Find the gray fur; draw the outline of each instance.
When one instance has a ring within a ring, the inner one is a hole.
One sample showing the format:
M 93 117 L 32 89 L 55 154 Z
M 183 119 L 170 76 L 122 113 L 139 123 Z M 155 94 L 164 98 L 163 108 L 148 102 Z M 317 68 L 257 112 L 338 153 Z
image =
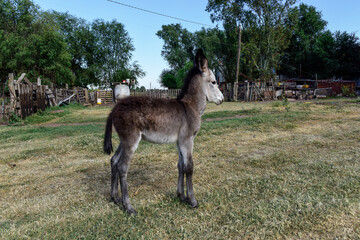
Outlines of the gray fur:
M 195 198 L 193 190 L 192 178 L 193 172 L 193 158 L 192 160 L 194 139 L 200 129 L 201 123 L 201 116 L 205 110 L 207 101 L 219 104 L 223 102 L 224 98 L 216 83 L 214 75 L 208 68 L 207 60 L 200 49 L 196 55 L 194 62 L 194 68 L 190 70 L 184 84 L 182 91 L 177 99 L 168 100 L 166 99 L 154 99 L 146 97 L 129 97 L 121 100 L 114 108 L 108 117 L 104 142 L 104 151 L 109 154 L 112 150 L 111 137 L 111 129 L 113 124 L 118 134 L 121 142 L 113 157 L 111 159 L 111 197 L 116 204 L 120 203 L 118 191 L 118 182 L 120 179 L 120 184 L 122 196 L 121 200 L 124 207 L 128 213 L 136 213 L 130 202 L 128 195 L 127 174 L 130 161 L 141 139 L 157 143 L 177 143 L 179 157 L 178 162 L 178 168 L 179 174 L 177 190 L 177 194 L 181 201 L 189 203 L 193 207 L 197 207 L 198 203 Z M 186 174 L 186 197 L 184 191 L 184 184 Z

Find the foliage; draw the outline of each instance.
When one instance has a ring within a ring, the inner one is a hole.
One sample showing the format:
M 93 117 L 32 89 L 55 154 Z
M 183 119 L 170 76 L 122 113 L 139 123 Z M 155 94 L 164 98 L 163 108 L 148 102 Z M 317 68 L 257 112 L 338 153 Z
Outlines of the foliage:
M 22 125 L 23 123 L 22 119 L 16 114 L 14 113 L 12 113 L 9 118 L 9 125 L 15 126 L 18 125 Z
M 89 84 L 101 85 L 108 84 L 124 77 L 134 79 L 137 83 L 137 78 L 146 75 L 137 62 L 130 62 L 134 48 L 130 37 L 122 24 L 114 20 L 108 22 L 98 19 L 90 23 L 67 13 L 52 11 L 43 12 L 30 0 L 0 0 L 0 77 L 5 78 L 9 72 L 13 72 L 18 75 L 25 71 L 29 79 L 35 79 L 40 75 L 44 83 L 48 83 L 45 78 L 49 77 L 49 72 L 56 73 L 52 78 L 59 86 L 67 84 L 85 87 Z
M 101 20 L 97 19 L 92 23 L 91 28 L 94 35 L 95 41 L 94 64 L 96 77 L 101 81 L 109 86 L 114 80 L 115 76 L 120 74 L 119 70 L 120 71 L 127 69 L 132 55 L 131 52 L 134 51 L 134 47 L 132 44 L 131 39 L 125 29 L 123 24 L 119 23 L 115 20 L 108 22 Z
M 194 38 L 193 34 L 186 29 L 182 28 L 181 24 L 172 24 L 168 25 L 163 25 L 161 30 L 160 30 L 155 34 L 165 42 L 162 49 L 161 54 L 166 60 L 171 68 L 175 70 L 178 70 L 184 67 L 185 63 L 189 61 L 193 61 L 194 55 Z
M 182 88 L 186 75 L 191 68 L 193 67 L 193 63 L 191 62 L 187 62 L 182 68 L 177 71 L 173 70 L 163 70 L 160 76 L 160 84 L 164 87 L 168 88 L 169 89 L 178 89 Z
M 70 56 L 68 52 L 66 43 L 54 26 L 32 1 L 28 0 L 2 0 L 0 4 L 0 75 L 4 77 L 11 72 L 18 74 L 25 72 L 29 74 L 28 76 L 37 77 L 34 71 L 34 67 L 40 68 L 44 71 L 55 71 L 58 73 L 57 77 L 59 82 L 70 82 L 73 77 L 69 68 L 70 62 Z
M 135 85 L 138 85 L 138 78 L 143 77 L 145 76 L 145 72 L 141 69 L 140 65 L 135 61 L 131 65 L 129 64 L 126 68 L 115 71 L 115 73 L 113 77 L 113 82 L 122 82 L 122 80 L 127 79 L 135 80 Z
M 289 102 L 287 98 L 284 98 L 282 102 L 283 107 L 285 108 L 286 112 L 289 112 L 291 107 L 290 106 Z
M 327 22 L 322 19 L 321 13 L 316 10 L 315 7 L 304 4 L 300 4 L 299 7 L 295 7 L 293 10 L 296 17 L 295 27 L 292 35 L 290 44 L 283 57 L 281 63 L 281 69 L 284 74 L 294 75 L 295 73 L 300 75 L 299 69 L 300 63 L 303 74 L 307 72 L 313 72 L 313 67 L 320 65 L 332 67 L 332 65 L 329 61 L 328 52 L 331 56 L 331 50 L 333 46 L 331 33 L 324 31 Z M 322 73 L 318 72 L 320 78 Z M 324 72 L 328 71 L 324 68 Z
M 178 87 L 178 83 L 176 82 L 175 71 L 173 70 L 164 69 L 160 75 L 160 81 L 159 81 L 162 87 L 165 87 L 169 89 L 177 89 Z
M 164 70 L 160 77 L 161 79 L 166 75 L 165 80 L 161 80 L 169 83 L 170 88 L 174 88 L 175 85 L 179 87 L 179 84 L 175 84 L 176 81 L 174 77 L 175 73 L 180 69 L 183 68 L 186 62 L 192 62 L 194 57 L 194 49 L 202 48 L 205 52 L 208 60 L 209 67 L 214 70 L 224 73 L 226 81 L 230 82 L 234 81 L 235 73 L 236 56 L 237 36 L 237 27 L 228 23 L 224 25 L 225 30 L 223 31 L 216 28 L 202 29 L 194 33 L 190 33 L 179 24 L 162 25 L 162 30 L 158 31 L 157 35 L 164 40 L 162 55 L 168 63 L 170 67 L 170 70 Z M 167 83 L 162 85 L 167 87 Z M 180 85 L 181 85 L 182 80 L 181 78 Z
M 284 110 L 285 108 L 286 112 L 289 112 L 291 108 L 290 104 L 287 98 L 285 98 L 281 101 L 276 101 L 272 102 L 271 106 L 275 108 L 284 107 Z
M 69 52 L 71 56 L 71 70 L 75 77 L 74 82 L 71 84 L 78 86 L 85 86 L 90 83 L 95 84 L 99 83 L 98 79 L 95 78 L 95 74 L 93 70 L 92 66 L 94 62 L 95 39 L 91 31 L 90 24 L 83 19 L 73 16 L 68 13 L 64 13 L 54 11 L 45 13 L 48 14 L 49 18 L 53 20 L 58 27 L 61 34 L 64 38 L 67 44 Z
M 351 79 L 354 77 L 353 74 L 358 74 L 360 71 L 360 42 L 358 37 L 354 33 L 350 33 L 337 31 L 334 35 L 335 43 L 334 60 L 337 64 L 336 65 L 336 70 L 334 75 L 340 78 L 347 79 Z
M 352 97 L 356 96 L 355 95 L 354 93 L 354 89 L 350 86 L 346 85 L 341 87 L 342 93 L 343 96 Z
M 287 47 L 290 39 L 294 16 L 291 7 L 297 0 L 275 1 L 268 1 L 248 0 L 244 1 L 234 0 L 227 0 L 221 1 L 213 0 L 209 0 L 206 10 L 210 12 L 212 21 L 222 21 L 226 23 L 241 24 L 249 39 L 250 40 L 244 42 L 244 52 L 246 63 L 252 70 L 252 78 L 258 78 L 266 80 L 274 76 L 274 70 L 278 65 L 280 56 Z
M 202 29 L 193 33 L 189 32 L 179 24 L 164 25 L 157 35 L 164 40 L 162 55 L 168 63 L 171 71 L 176 71 L 193 58 L 193 50 L 197 48 L 203 48 L 208 56 L 209 66 L 213 69 L 222 73 L 227 83 L 232 83 L 235 79 L 238 38 L 238 24 L 242 25 L 242 48 L 240 62 L 240 72 L 248 76 L 252 79 L 259 79 L 267 80 L 273 78 L 275 74 L 284 74 L 292 77 L 315 78 L 317 73 L 318 79 L 335 77 L 346 79 L 353 79 L 359 71 L 360 61 L 360 42 L 354 33 L 338 32 L 332 33 L 326 29 L 327 22 L 322 19 L 322 15 L 315 7 L 304 4 L 293 7 L 295 0 L 280 1 L 230 0 L 209 0 L 206 10 L 211 13 L 211 19 L 215 22 L 222 22 L 224 28 L 220 29 L 216 28 Z M 175 81 L 173 77 L 167 75 L 170 82 Z
M 337 77 L 347 79 L 352 79 L 355 73 L 359 73 L 360 59 L 360 44 L 359 40 L 354 33 L 338 32 L 332 33 L 325 29 L 327 22 L 323 20 L 320 12 L 315 9 L 315 7 L 300 3 L 299 7 L 295 7 L 293 11 L 297 18 L 289 47 L 285 52 L 281 60 L 280 67 L 280 73 L 292 76 L 297 76 L 305 78 L 315 78 L 315 73 L 319 79 Z

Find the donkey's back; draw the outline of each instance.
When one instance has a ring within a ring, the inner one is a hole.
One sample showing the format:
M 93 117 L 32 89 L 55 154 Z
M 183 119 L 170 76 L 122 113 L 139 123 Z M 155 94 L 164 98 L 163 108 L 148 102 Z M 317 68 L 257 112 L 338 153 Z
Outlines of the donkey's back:
M 125 140 L 133 135 L 135 137 L 140 136 L 146 140 L 157 143 L 165 143 L 176 142 L 181 126 L 184 124 L 186 115 L 183 105 L 178 101 L 174 99 L 169 100 L 167 99 L 158 99 L 142 96 L 132 96 L 123 99 L 115 106 L 108 119 L 109 125 L 112 123 L 118 134 L 121 140 Z

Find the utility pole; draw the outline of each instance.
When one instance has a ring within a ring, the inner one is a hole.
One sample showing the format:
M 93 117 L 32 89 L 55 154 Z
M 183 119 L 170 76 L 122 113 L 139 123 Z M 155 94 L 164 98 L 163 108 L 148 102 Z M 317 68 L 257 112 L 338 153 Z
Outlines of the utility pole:
M 241 24 L 239 24 L 239 28 L 238 43 L 238 49 L 237 60 L 236 77 L 234 84 L 234 88 L 233 89 L 234 91 L 233 96 L 233 100 L 236 101 L 237 101 L 238 97 L 238 83 L 239 71 L 240 71 L 239 67 L 240 63 L 241 45 Z

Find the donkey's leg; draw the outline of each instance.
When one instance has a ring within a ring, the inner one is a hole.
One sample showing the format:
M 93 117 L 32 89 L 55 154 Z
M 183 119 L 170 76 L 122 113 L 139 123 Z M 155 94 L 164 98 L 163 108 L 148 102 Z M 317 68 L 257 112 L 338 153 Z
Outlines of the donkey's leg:
M 140 132 L 137 136 L 133 136 L 122 143 L 122 148 L 120 160 L 118 165 L 118 169 L 120 180 L 121 189 L 122 197 L 122 204 L 128 213 L 132 214 L 136 214 L 136 212 L 130 203 L 128 192 L 127 175 L 130 162 L 134 154 L 135 150 L 136 150 L 141 139 L 141 137 Z
M 178 143 L 178 151 L 179 155 L 178 164 L 178 169 L 179 173 L 178 180 L 177 190 L 177 194 L 181 201 L 183 202 L 186 200 L 184 192 L 184 159 L 181 152 L 179 145 Z
M 118 168 L 118 164 L 120 159 L 121 153 L 121 145 L 119 145 L 115 153 L 111 159 L 111 197 L 115 204 L 119 204 L 121 200 L 120 199 L 118 192 L 118 185 L 119 179 Z
M 182 142 L 179 142 L 181 154 L 182 154 L 184 160 L 183 171 L 186 175 L 186 180 L 187 196 L 187 200 L 191 206 L 195 208 L 196 207 L 198 206 L 198 203 L 195 198 L 193 190 L 192 178 L 193 172 L 193 162 L 192 158 L 193 146 L 193 142 L 194 138 L 192 137 Z

